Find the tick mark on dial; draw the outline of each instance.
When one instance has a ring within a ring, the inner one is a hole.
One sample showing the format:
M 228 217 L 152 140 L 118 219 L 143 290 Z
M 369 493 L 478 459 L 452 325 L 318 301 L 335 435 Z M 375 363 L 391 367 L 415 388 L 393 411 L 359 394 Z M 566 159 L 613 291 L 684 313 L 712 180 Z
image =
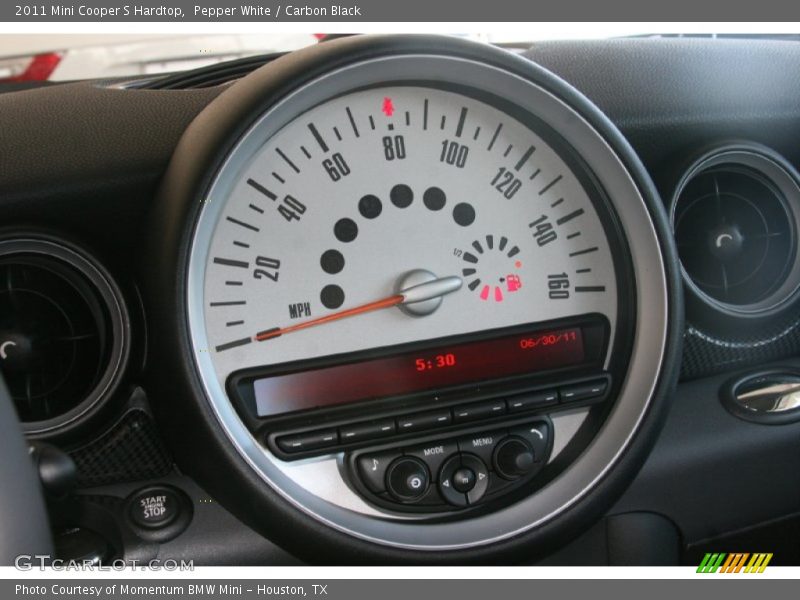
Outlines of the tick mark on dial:
M 455 133 L 456 137 L 461 137 L 463 130 L 468 109 L 466 107 L 462 107 L 460 114 L 459 119 Z
M 500 123 L 497 127 L 489 144 L 487 148 L 487 151 L 491 151 L 498 136 L 504 124 Z
M 216 346 L 215 349 L 217 352 L 221 352 L 230 349 L 248 344 L 252 342 L 252 338 L 241 338 L 243 339 L 236 340 Z
M 261 230 L 259 228 L 253 225 L 239 220 L 232 217 L 226 217 L 226 220 L 232 223 L 240 226 L 247 229 L 257 232 Z
M 584 214 L 584 209 L 580 208 L 556 220 L 557 225 L 562 225 L 567 222 Z
M 308 127 L 312 134 L 314 138 L 322 150 L 327 153 L 329 149 L 325 141 L 313 123 L 309 123 Z
M 271 200 L 275 201 L 277 199 L 277 195 L 272 192 L 268 189 L 250 177 L 247 181 L 247 184 L 260 193 L 267 197 Z
M 353 116 L 350 107 L 346 107 L 346 112 L 352 128 L 356 137 L 356 138 L 360 137 L 359 131 L 357 127 Z
M 598 250 L 598 247 L 591 247 L 586 249 L 570 253 L 569 256 L 572 257 L 590 253 Z
M 520 170 L 534 152 L 536 150 L 535 146 L 531 145 L 525 152 L 513 168 L 517 171 L 521 171 Z
M 300 174 L 300 169 L 296 166 L 280 148 L 276 148 L 276 151 L 281 157 L 296 173 Z
M 227 266 L 243 268 L 249 268 L 249 263 L 245 261 L 216 257 L 215 257 L 213 262 L 220 265 Z
M 538 193 L 539 196 L 543 195 L 563 178 L 563 175 L 559 175 L 555 178 L 549 183 L 542 188 Z

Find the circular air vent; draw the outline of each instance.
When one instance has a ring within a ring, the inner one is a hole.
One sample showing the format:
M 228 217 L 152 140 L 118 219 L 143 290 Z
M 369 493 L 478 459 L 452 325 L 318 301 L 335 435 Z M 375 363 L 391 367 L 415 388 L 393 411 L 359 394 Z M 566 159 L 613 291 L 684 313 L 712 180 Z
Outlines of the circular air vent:
M 128 350 L 128 319 L 118 290 L 106 272 L 83 252 L 59 241 L 37 237 L 23 238 L 0 238 L 0 368 L 27 434 L 53 433 L 71 428 L 94 412 L 116 387 Z
M 800 285 L 800 266 L 797 259 L 800 216 L 800 188 L 795 170 L 783 160 L 763 148 L 738 146 L 718 149 L 695 163 L 679 183 L 671 208 L 671 218 L 687 287 L 706 303 L 724 313 L 739 316 L 766 316 L 785 306 L 795 295 Z

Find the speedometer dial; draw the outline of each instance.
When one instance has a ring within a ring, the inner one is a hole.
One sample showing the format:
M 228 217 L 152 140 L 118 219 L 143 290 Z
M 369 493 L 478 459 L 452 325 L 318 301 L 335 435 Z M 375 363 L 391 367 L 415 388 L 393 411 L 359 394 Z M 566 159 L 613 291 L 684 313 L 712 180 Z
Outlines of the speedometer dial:
M 217 376 L 224 379 L 235 370 L 549 320 L 586 313 L 599 313 L 614 324 L 617 310 L 616 277 L 610 245 L 584 177 L 553 144 L 555 140 L 533 122 L 525 122 L 499 107 L 461 92 L 411 85 L 377 87 L 340 96 L 304 112 L 267 141 L 237 173 L 214 227 L 205 270 L 204 317 Z M 361 311 L 418 284 L 448 278 L 458 283 L 440 293 L 434 302 L 409 302 Z
M 600 504 L 586 499 L 600 485 L 619 487 L 616 465 L 640 457 L 644 447 L 635 436 L 660 415 L 653 407 L 673 377 L 667 319 L 677 312 L 670 299 L 675 269 L 663 213 L 630 149 L 588 102 L 558 80 L 520 58 L 485 47 L 442 38 L 390 37 L 331 42 L 283 58 L 229 87 L 189 127 L 165 177 L 154 225 L 158 246 L 149 253 L 157 275 L 146 294 L 159 382 L 173 390 L 171 397 L 194 466 L 230 505 L 285 517 L 292 525 L 281 541 L 292 546 L 295 525 L 308 535 L 334 536 L 336 552 L 354 545 L 361 556 L 391 557 L 397 549 L 428 551 L 423 560 L 438 560 L 445 551 L 537 538 L 541 527 Z

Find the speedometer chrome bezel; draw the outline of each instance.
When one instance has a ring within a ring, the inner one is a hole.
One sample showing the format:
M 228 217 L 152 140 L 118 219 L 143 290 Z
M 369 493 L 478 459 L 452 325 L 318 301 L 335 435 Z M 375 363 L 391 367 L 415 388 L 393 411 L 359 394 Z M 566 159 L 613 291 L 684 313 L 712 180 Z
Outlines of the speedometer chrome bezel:
M 190 250 L 185 296 L 189 338 L 198 376 L 215 417 L 238 454 L 262 480 L 300 511 L 335 529 L 366 541 L 397 548 L 433 551 L 464 549 L 499 542 L 544 525 L 580 502 L 598 485 L 626 452 L 648 410 L 660 381 L 668 346 L 670 303 L 672 295 L 662 244 L 639 186 L 622 160 L 602 135 L 582 114 L 548 90 L 517 73 L 478 60 L 442 53 L 399 53 L 373 58 L 353 58 L 353 62 L 315 78 L 277 101 L 244 132 L 214 176 L 197 219 Z M 614 203 L 631 252 L 634 271 L 637 310 L 631 362 L 618 399 L 593 441 L 569 468 L 537 493 L 499 510 L 470 519 L 468 523 L 430 523 L 408 518 L 382 518 L 377 512 L 365 509 L 350 488 L 334 481 L 339 475 L 337 462 L 331 458 L 308 466 L 309 477 L 329 477 L 330 497 L 321 498 L 284 471 L 280 462 L 264 450 L 242 423 L 228 399 L 224 384 L 215 376 L 204 328 L 202 285 L 210 237 L 239 162 L 252 154 L 262 143 L 300 113 L 340 93 L 385 81 L 390 72 L 392 82 L 434 80 L 461 85 L 478 82 L 492 90 L 502 90 L 503 97 L 551 124 L 587 164 Z

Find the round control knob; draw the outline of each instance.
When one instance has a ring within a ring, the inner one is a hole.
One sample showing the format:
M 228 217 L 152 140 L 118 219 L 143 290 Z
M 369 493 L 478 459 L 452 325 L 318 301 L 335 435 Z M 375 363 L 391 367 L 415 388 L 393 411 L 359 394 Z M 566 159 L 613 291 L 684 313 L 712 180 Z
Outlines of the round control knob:
M 513 436 L 500 441 L 495 450 L 493 459 L 496 472 L 506 479 L 516 479 L 532 471 L 534 467 L 534 451 L 531 445 L 525 440 L 519 437 Z
M 388 467 L 386 475 L 386 483 L 388 491 L 397 499 L 403 501 L 415 500 L 423 496 L 428 490 L 430 478 L 427 466 L 420 460 L 410 457 L 402 457 L 397 459 Z
M 453 487 L 457 492 L 466 493 L 470 491 L 475 487 L 476 479 L 475 473 L 472 469 L 465 467 L 460 467 L 452 476 Z

